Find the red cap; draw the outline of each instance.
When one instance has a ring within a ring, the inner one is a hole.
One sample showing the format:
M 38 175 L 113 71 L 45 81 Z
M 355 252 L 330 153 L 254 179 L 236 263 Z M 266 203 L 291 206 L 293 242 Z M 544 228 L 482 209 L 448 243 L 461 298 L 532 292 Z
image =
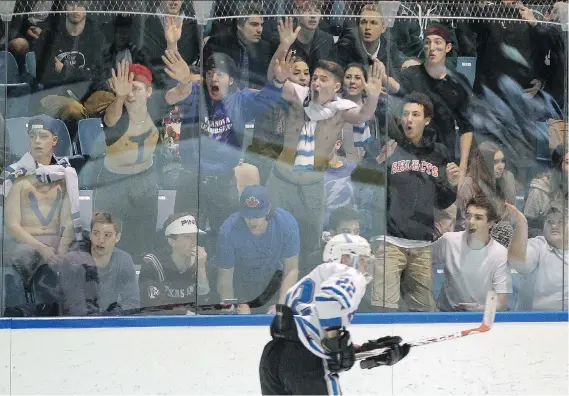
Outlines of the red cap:
M 439 36 L 444 39 L 447 43 L 450 42 L 450 35 L 448 31 L 443 25 L 435 24 L 430 26 L 426 29 L 424 33 L 424 37 L 426 37 L 430 35 L 434 35 Z
M 134 74 L 134 80 L 137 81 L 150 85 L 152 84 L 152 74 L 149 68 L 140 64 L 130 64 L 129 67 L 129 72 L 135 73 Z

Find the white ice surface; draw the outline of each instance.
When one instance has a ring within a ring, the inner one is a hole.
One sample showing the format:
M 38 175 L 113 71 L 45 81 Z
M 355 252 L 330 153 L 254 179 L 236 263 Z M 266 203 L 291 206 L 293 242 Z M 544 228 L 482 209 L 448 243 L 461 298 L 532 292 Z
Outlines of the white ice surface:
M 261 394 L 258 379 L 258 365 L 263 347 L 270 338 L 268 327 L 191 327 L 12 330 L 11 343 L 11 394 L 97 395 L 104 394 Z M 408 357 L 393 368 L 379 368 L 363 371 L 357 366 L 340 377 L 343 394 L 424 395 L 539 395 L 569 395 L 568 372 L 568 323 L 497 323 L 490 332 L 413 349 Z M 389 334 L 397 334 L 408 340 L 444 334 L 471 327 L 473 324 L 418 324 L 414 325 L 361 325 L 351 327 L 354 341 L 359 342 Z M 0 394 L 6 393 L 6 372 L 8 331 L 3 329 L 0 333 Z
M 9 394 L 10 388 L 10 330 L 0 330 L 0 395 Z

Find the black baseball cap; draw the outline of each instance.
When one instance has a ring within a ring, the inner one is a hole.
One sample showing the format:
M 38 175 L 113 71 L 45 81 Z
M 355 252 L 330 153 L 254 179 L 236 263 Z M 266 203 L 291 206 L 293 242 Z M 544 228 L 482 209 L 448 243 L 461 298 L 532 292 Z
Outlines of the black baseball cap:
M 57 130 L 57 120 L 51 117 L 44 114 L 40 114 L 42 115 L 37 115 L 30 118 L 27 124 L 27 128 L 28 134 L 35 132 L 40 132 L 38 131 L 46 130 L 50 132 L 55 135 Z
M 235 63 L 231 57 L 224 53 L 216 52 L 211 55 L 207 60 L 204 66 L 204 73 L 214 69 L 227 74 L 231 77 L 235 77 L 237 71 L 237 67 Z

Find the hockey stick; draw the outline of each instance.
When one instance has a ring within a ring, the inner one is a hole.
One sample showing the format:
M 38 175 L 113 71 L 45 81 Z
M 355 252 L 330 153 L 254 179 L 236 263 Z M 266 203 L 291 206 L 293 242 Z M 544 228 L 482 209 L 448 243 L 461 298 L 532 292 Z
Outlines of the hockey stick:
M 192 302 L 176 304 L 168 304 L 150 307 L 141 308 L 137 313 L 146 313 L 159 311 L 170 310 L 177 308 L 187 308 L 194 309 L 197 311 L 212 311 L 229 309 L 239 304 L 246 304 L 251 308 L 258 308 L 266 305 L 281 286 L 283 274 L 281 270 L 275 272 L 275 273 L 262 293 L 256 298 L 247 302 L 225 302 L 210 304 L 197 305 L 196 302 Z
M 264 291 L 256 298 L 248 302 L 225 302 L 214 304 L 198 305 L 197 308 L 199 310 L 214 310 L 229 309 L 233 306 L 241 304 L 245 304 L 252 308 L 259 308 L 265 305 L 273 296 L 281 286 L 283 273 L 280 270 L 275 272 Z
M 440 336 L 426 338 L 407 343 L 412 347 L 422 346 L 430 344 L 464 337 L 473 334 L 488 332 L 492 328 L 495 318 L 497 307 L 497 294 L 491 290 L 487 295 L 485 308 L 482 322 L 480 326 L 474 328 Z M 356 353 L 356 360 L 362 360 L 371 357 L 377 356 L 385 352 L 389 348 L 382 348 L 364 352 Z M 369 368 L 367 363 L 374 364 L 374 362 L 368 362 L 362 361 L 359 366 L 364 369 Z

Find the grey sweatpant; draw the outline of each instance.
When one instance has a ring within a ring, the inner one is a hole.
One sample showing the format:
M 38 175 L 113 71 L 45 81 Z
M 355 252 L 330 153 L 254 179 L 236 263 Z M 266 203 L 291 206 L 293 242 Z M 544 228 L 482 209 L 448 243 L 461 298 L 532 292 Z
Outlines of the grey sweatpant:
M 285 209 L 294 216 L 299 226 L 301 249 L 299 265 L 299 279 L 314 268 L 309 268 L 308 256 L 314 251 L 321 249 L 320 243 L 322 235 L 324 220 L 325 204 L 324 181 L 322 172 L 304 172 L 300 174 L 291 171 L 288 165 L 277 164 L 268 179 L 266 186 L 269 192 L 272 207 Z

